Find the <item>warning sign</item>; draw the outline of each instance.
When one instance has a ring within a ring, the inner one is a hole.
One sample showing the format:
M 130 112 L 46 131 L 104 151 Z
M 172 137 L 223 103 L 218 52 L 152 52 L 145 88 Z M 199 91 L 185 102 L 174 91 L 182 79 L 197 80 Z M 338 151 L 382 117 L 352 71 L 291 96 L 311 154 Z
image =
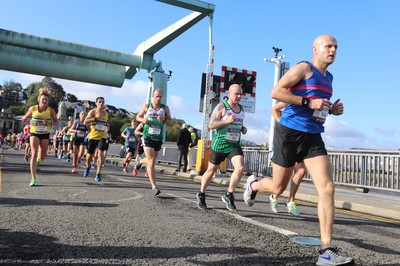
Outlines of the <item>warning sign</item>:
M 240 103 L 244 108 L 245 112 L 250 113 L 255 113 L 255 104 L 256 72 L 243 69 L 234 68 L 232 67 L 222 66 L 221 82 L 220 89 L 220 102 L 226 101 L 228 98 L 228 90 L 230 85 L 235 84 L 239 84 L 243 87 L 243 92 L 242 97 Z

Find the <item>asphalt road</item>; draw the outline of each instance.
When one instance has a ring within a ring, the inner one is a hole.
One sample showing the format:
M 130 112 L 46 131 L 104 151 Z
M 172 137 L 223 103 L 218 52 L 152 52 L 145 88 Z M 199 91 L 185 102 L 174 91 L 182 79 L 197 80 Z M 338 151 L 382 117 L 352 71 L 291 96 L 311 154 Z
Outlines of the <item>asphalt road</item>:
M 318 246 L 302 245 L 292 241 L 293 237 L 306 237 L 319 238 L 319 227 L 315 205 L 304 203 L 298 205 L 302 213 L 300 217 L 292 217 L 286 213 L 272 214 L 266 197 L 260 197 L 254 207 L 247 207 L 242 200 L 242 191 L 236 191 L 237 212 L 229 212 L 220 198 L 226 188 L 212 184 L 207 192 L 207 203 L 211 208 L 205 211 L 197 209 L 195 195 L 200 185 L 191 180 L 158 173 L 157 182 L 162 192 L 158 198 L 152 195 L 149 183 L 142 169 L 136 177 L 123 173 L 121 167 L 106 165 L 103 172 L 103 181 L 95 183 L 93 169 L 89 177 L 83 178 L 83 164 L 78 167 L 78 173 L 70 174 L 71 164 L 50 155 L 39 167 L 37 187 L 29 187 L 30 176 L 28 163 L 24 161 L 20 151 L 4 150 L 0 152 L 1 182 L 0 207 L 0 265 L 316 265 Z M 398 242 L 400 235 L 400 224 L 371 220 L 366 217 L 356 216 L 349 212 L 336 214 L 333 244 L 346 254 L 355 257 L 356 265 L 400 265 L 400 250 Z

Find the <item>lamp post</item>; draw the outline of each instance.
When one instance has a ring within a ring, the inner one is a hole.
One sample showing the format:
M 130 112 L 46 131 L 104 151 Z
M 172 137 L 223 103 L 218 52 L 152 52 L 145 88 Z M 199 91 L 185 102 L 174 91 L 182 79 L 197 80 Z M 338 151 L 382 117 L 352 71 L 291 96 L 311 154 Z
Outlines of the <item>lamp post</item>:
M 281 49 L 276 47 L 272 47 L 275 53 L 274 57 L 272 59 L 268 59 L 264 58 L 264 61 L 267 62 L 274 63 L 275 67 L 274 76 L 274 86 L 276 85 L 280 78 L 284 75 L 284 71 L 282 71 L 283 67 L 286 67 L 286 63 L 280 61 L 286 57 L 287 56 L 283 55 L 279 56 L 278 54 L 283 50 Z M 269 138 L 268 149 L 269 153 L 268 154 L 268 167 L 267 174 L 272 174 L 272 164 L 271 160 L 274 148 L 273 146 L 274 134 L 275 120 L 273 116 L 271 114 L 270 123 L 270 129 Z M 273 106 L 277 103 L 277 99 L 272 99 L 272 106 Z

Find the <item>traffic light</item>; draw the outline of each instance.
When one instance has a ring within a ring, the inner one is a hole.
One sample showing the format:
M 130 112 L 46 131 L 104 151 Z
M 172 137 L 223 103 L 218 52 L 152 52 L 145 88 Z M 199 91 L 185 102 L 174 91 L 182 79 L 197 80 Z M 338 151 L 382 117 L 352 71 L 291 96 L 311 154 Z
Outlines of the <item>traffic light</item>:
M 213 91 L 214 91 L 216 95 L 216 99 L 217 97 L 219 102 L 220 89 L 221 77 L 222 76 L 215 75 L 213 75 Z M 201 85 L 200 98 L 203 98 L 205 93 L 206 87 L 206 73 L 202 73 L 202 80 Z
M 221 80 L 221 76 L 215 75 L 213 75 L 213 92 L 214 92 L 216 96 L 212 99 L 212 104 L 211 102 L 212 108 L 213 109 L 220 101 L 220 90 Z M 202 73 L 202 78 L 200 94 L 199 108 L 199 112 L 203 112 L 203 103 L 204 97 L 206 90 L 206 73 Z

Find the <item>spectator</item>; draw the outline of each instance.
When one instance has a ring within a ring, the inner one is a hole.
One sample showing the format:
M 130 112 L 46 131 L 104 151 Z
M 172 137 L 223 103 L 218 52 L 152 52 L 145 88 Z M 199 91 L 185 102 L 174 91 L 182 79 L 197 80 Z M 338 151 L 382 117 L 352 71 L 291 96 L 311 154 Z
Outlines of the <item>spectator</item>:
M 183 157 L 184 162 L 182 171 L 185 172 L 187 171 L 188 159 L 187 157 L 188 155 L 189 144 L 192 143 L 190 131 L 189 133 L 186 123 L 182 124 L 182 128 L 178 136 L 177 143 L 178 149 L 180 152 L 178 163 L 177 173 L 181 171 L 181 167 L 182 159 Z
M 195 148 L 196 150 L 197 142 L 197 135 L 194 131 L 193 127 L 189 127 L 189 129 L 188 129 L 191 134 L 191 143 L 189 144 L 188 157 L 188 171 L 190 171 L 192 170 L 193 162 L 193 155 Z

